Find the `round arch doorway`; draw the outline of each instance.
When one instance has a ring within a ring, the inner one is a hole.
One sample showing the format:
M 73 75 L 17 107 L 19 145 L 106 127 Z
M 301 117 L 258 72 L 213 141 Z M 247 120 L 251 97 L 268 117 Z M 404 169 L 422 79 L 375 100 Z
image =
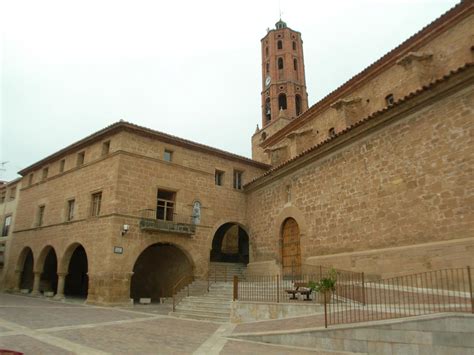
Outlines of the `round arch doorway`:
M 225 223 L 217 229 L 213 238 L 210 259 L 211 262 L 218 262 L 241 263 L 248 264 L 249 260 L 249 238 L 247 232 L 239 225 L 235 223 Z
M 32 250 L 27 246 L 20 255 L 20 259 L 19 263 L 21 268 L 21 273 L 18 285 L 19 289 L 26 289 L 31 290 L 33 289 L 34 275 L 33 271 L 34 265 L 34 260 Z
M 294 218 L 288 218 L 283 222 L 281 231 L 282 239 L 282 274 L 284 278 L 289 278 L 294 279 L 300 277 L 301 273 L 301 257 L 300 234 L 298 225 Z
M 77 245 L 74 250 L 70 258 L 69 262 L 68 271 L 65 282 L 64 293 L 66 296 L 70 296 L 80 298 L 87 298 L 88 292 L 88 260 L 86 252 L 82 245 Z
M 151 302 L 159 302 L 161 297 L 172 297 L 172 290 L 177 281 L 185 276 L 193 274 L 193 264 L 191 259 L 179 248 L 173 244 L 161 243 L 157 243 L 146 248 L 138 257 L 134 265 L 130 289 L 130 297 L 136 302 L 141 298 L 151 298 Z

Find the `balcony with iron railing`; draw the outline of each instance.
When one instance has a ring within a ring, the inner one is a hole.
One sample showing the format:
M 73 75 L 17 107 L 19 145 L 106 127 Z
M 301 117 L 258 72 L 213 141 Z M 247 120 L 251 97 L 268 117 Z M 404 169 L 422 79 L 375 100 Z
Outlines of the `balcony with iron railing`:
M 170 233 L 175 233 L 182 234 L 191 235 L 195 234 L 196 229 L 196 225 L 193 220 L 192 216 L 187 216 L 181 215 L 174 213 L 171 214 L 167 213 L 165 219 L 161 219 L 157 218 L 158 215 L 156 209 L 145 209 L 139 211 L 140 219 L 140 229 L 147 231 L 158 231 Z

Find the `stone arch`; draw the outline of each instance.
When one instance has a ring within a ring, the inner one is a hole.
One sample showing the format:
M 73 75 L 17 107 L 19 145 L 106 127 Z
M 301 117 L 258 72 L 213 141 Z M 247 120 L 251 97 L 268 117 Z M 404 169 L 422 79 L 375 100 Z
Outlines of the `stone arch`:
M 39 291 L 50 291 L 57 292 L 58 277 L 57 273 L 58 269 L 58 263 L 57 254 L 55 250 L 51 245 L 48 245 L 43 248 L 38 257 L 36 261 L 34 271 L 40 274 L 40 278 Z
M 29 253 L 33 256 L 33 252 L 31 248 L 29 246 L 25 246 L 20 253 L 18 257 L 16 267 L 16 271 L 20 271 L 19 272 L 23 271 L 24 267 L 24 264 Z
M 17 262 L 16 270 L 19 274 L 18 283 L 18 289 L 26 289 L 33 290 L 34 276 L 33 270 L 34 268 L 34 257 L 32 249 L 26 245 L 20 253 Z
M 44 247 L 43 248 L 39 254 L 39 255 L 36 260 L 34 270 L 36 272 L 43 272 L 44 264 L 46 258 L 48 254 L 51 250 L 57 255 L 57 254 L 53 246 L 49 245 L 48 245 Z
M 88 271 L 89 263 L 86 251 L 82 244 L 76 242 L 69 245 L 66 249 L 59 264 L 58 273 L 66 274 L 64 290 L 64 294 L 67 296 L 83 297 L 87 297 L 89 284 Z
M 238 262 L 247 264 L 249 261 L 250 240 L 249 235 L 248 228 L 238 222 L 223 222 L 218 227 L 213 230 L 210 255 L 210 261 L 227 262 Z
M 133 273 L 130 284 L 130 298 L 136 301 L 140 298 L 150 298 L 155 302 L 159 301 L 161 297 L 171 297 L 173 287 L 182 277 L 194 275 L 194 262 L 191 256 L 185 249 L 174 243 L 160 242 L 155 242 L 145 247 L 135 260 L 133 267 Z

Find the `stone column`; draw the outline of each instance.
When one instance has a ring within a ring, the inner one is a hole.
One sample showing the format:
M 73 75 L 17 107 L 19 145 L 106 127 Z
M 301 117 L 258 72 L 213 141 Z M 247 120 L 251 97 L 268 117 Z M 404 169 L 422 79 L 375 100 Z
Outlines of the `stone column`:
M 54 295 L 54 299 L 59 300 L 61 300 L 65 298 L 64 294 L 65 280 L 67 273 L 57 273 L 58 277 L 57 292 L 55 296 Z
M 33 289 L 31 294 L 34 295 L 39 295 L 40 292 L 39 292 L 41 276 L 42 272 L 34 272 L 34 276 Z
M 23 270 L 15 270 L 14 275 L 14 284 L 13 291 L 16 292 L 20 292 L 21 281 L 22 271 Z

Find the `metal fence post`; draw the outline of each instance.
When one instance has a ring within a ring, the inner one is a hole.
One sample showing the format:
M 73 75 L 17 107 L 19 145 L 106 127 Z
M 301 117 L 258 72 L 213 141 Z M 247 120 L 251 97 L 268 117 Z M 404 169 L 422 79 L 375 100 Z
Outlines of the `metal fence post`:
M 238 300 L 238 276 L 236 275 L 234 275 L 233 282 L 233 301 L 234 301 Z
M 472 283 L 471 273 L 470 266 L 467 266 L 467 270 L 468 276 L 469 287 L 471 303 L 471 311 L 474 315 L 474 299 Z
M 280 275 L 275 276 L 277 277 L 277 303 L 279 303 L 280 299 Z
M 327 302 L 326 293 L 328 292 L 323 292 L 324 296 L 324 307 L 325 323 L 325 328 L 329 327 L 328 326 L 327 308 Z
M 362 272 L 362 301 L 363 306 L 367 305 L 366 304 L 365 289 L 365 281 L 364 272 Z

